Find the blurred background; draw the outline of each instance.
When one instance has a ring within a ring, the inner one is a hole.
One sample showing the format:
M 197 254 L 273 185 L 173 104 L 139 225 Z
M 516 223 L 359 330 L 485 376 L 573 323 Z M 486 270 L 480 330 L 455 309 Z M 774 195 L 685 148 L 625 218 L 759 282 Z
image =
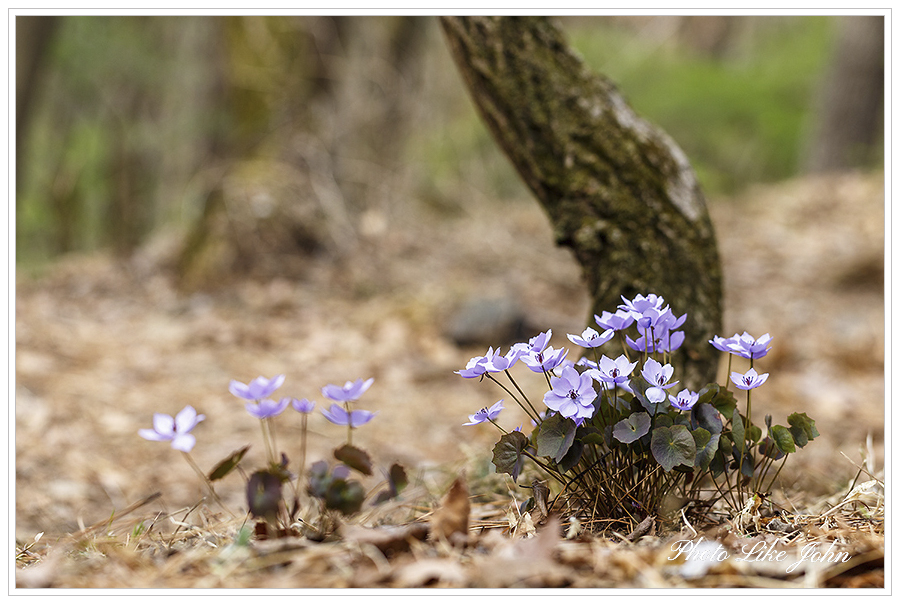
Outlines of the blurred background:
M 16 16 L 16 532 L 72 531 L 159 489 L 169 510 L 198 500 L 200 486 L 171 448 L 136 437 L 155 412 L 174 414 L 189 403 L 206 415 L 193 455 L 204 469 L 258 437 L 259 428 L 227 390 L 229 381 L 286 373 L 281 395 L 314 398 L 324 384 L 376 377 L 359 406 L 380 412 L 354 439 L 385 467 L 398 460 L 427 480 L 423 467 L 461 467 L 505 493 L 512 486 L 490 471 L 490 449 L 497 437 L 489 426 L 462 427 L 468 416 L 505 393 L 452 374 L 472 356 L 552 328 L 556 348 L 585 328 L 589 303 L 570 252 L 556 247 L 548 221 L 480 121 L 456 70 L 435 17 L 241 17 Z M 783 474 L 786 493 L 832 494 L 858 472 L 840 453 L 859 461 L 859 447 L 870 433 L 880 462 L 884 430 L 884 22 L 882 17 L 748 16 L 560 17 L 571 44 L 590 66 L 616 83 L 637 112 L 669 133 L 688 155 L 704 188 L 719 241 L 725 277 L 725 336 L 744 331 L 775 336 L 774 351 L 759 364 L 772 373 L 765 402 L 754 394 L 754 407 L 783 423 L 788 412 L 807 412 L 824 436 L 798 455 L 797 469 Z M 327 456 L 344 432 L 313 416 L 309 462 Z M 288 411 L 278 437 L 288 451 L 295 444 L 299 420 Z M 234 508 L 242 505 L 238 482 L 219 489 Z M 508 430 L 525 420 L 514 408 L 502 417 Z M 540 377 L 522 375 L 522 386 L 543 393 Z M 258 445 L 247 456 L 249 466 L 263 458 Z
M 108 248 L 129 255 L 162 228 L 192 230 L 209 204 L 209 195 L 230 175 L 245 185 L 257 179 L 282 188 L 252 210 L 259 214 L 287 204 L 304 203 L 329 213 L 330 234 L 310 234 L 298 245 L 345 245 L 358 234 L 364 212 L 426 203 L 450 211 L 468 202 L 474 189 L 486 198 L 529 201 L 526 191 L 478 119 L 448 55 L 435 17 L 17 17 L 17 261 L 22 269 L 69 252 Z M 881 166 L 883 141 L 883 19 L 879 17 L 767 17 L 667 16 L 561 18 L 572 44 L 591 67 L 615 81 L 639 113 L 668 132 L 688 154 L 709 197 L 739 192 L 752 183 L 778 181 L 804 172 Z

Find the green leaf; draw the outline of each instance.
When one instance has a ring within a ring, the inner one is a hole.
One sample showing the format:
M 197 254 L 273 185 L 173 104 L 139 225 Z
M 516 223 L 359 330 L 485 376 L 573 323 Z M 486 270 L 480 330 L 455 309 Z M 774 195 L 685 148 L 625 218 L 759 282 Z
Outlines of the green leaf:
M 334 457 L 343 463 L 347 466 L 360 472 L 367 476 L 372 476 L 372 463 L 368 454 L 364 451 L 349 444 L 346 444 L 334 451 Z
M 683 464 L 692 467 L 696 457 L 696 445 L 693 437 L 686 427 L 679 425 L 669 427 L 658 427 L 653 430 L 650 448 L 654 457 L 667 472 L 672 470 L 675 466 Z
M 747 436 L 747 440 L 751 443 L 757 443 L 762 437 L 762 432 L 760 427 L 756 425 L 752 425 L 745 432 Z
M 503 435 L 495 445 L 492 451 L 493 453 L 492 461 L 498 472 L 510 474 L 514 480 L 518 480 L 517 479 L 523 467 L 525 457 L 523 453 L 528 445 L 528 440 L 526 436 L 520 432 L 514 431 Z
M 788 421 L 791 427 L 790 431 L 796 445 L 802 448 L 811 440 L 820 435 L 815 426 L 815 421 L 810 418 L 804 413 L 794 413 L 788 416 Z
M 719 411 L 709 403 L 698 403 L 691 409 L 691 420 L 698 426 L 703 428 L 711 434 L 718 434 L 722 432 L 723 428 L 723 423 Z
M 650 417 L 646 412 L 632 413 L 629 417 L 615 424 L 613 431 L 613 436 L 622 443 L 629 444 L 642 437 L 649 432 L 651 421 Z
M 326 508 L 338 511 L 347 516 L 351 515 L 359 511 L 365 498 L 365 491 L 362 486 L 358 481 L 339 478 L 334 480 L 329 486 L 324 498 L 324 503 Z
M 774 441 L 779 450 L 786 454 L 795 452 L 796 450 L 793 437 L 789 429 L 780 425 L 774 425 L 770 431 L 770 435 Z
M 408 479 L 405 471 L 403 467 L 396 463 L 391 466 L 388 475 L 388 487 L 377 494 L 373 502 L 375 504 L 379 504 L 394 498 L 398 497 L 400 492 L 408 485 Z
M 215 481 L 220 479 L 227 475 L 237 466 L 249 449 L 251 445 L 248 445 L 234 452 L 226 458 L 219 462 L 211 472 L 208 477 L 210 481 Z
M 711 403 L 723 416 L 727 418 L 731 417 L 737 405 L 737 400 L 732 392 L 726 389 L 720 387 L 718 392 Z
M 274 520 L 277 514 L 281 500 L 282 484 L 281 477 L 265 470 L 260 470 L 251 475 L 247 484 L 247 499 L 250 513 L 256 517 Z
M 584 446 L 582 442 L 576 439 L 565 455 L 557 464 L 559 470 L 564 473 L 576 466 L 580 460 L 583 452 Z
M 718 393 L 720 388 L 717 383 L 710 383 L 705 386 L 699 391 L 697 404 L 707 404 L 711 403 Z
M 738 454 L 745 451 L 745 436 L 744 425 L 739 411 L 735 409 L 732 416 L 732 423 L 731 428 L 733 444 Z
M 772 459 L 777 460 L 782 459 L 785 455 L 776 445 L 774 441 L 769 435 L 758 444 L 758 449 L 761 454 Z
M 704 428 L 698 428 L 691 432 L 693 438 L 696 446 L 697 452 L 693 465 L 699 467 L 703 470 L 707 470 L 718 449 L 720 434 L 716 433 L 712 434 Z
M 574 441 L 576 426 L 573 420 L 565 418 L 558 414 L 543 421 L 539 427 L 536 442 L 538 456 L 551 458 L 558 463 L 566 454 Z

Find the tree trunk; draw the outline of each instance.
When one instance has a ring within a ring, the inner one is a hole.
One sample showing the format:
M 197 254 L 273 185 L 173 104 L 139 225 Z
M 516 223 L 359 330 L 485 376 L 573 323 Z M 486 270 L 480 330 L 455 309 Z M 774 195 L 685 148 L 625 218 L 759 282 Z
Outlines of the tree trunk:
M 715 379 L 718 354 L 707 341 L 721 330 L 721 270 L 712 226 L 698 182 L 685 154 L 666 134 L 639 118 L 608 79 L 589 71 L 580 58 L 569 49 L 557 27 L 542 17 L 445 17 L 440 19 L 453 56 L 488 128 L 548 214 L 554 228 L 557 243 L 570 247 L 581 265 L 593 300 L 592 313 L 616 309 L 622 295 L 630 298 L 639 293 L 655 293 L 664 297 L 676 314 L 689 313 L 685 324 L 686 340 L 673 364 L 684 369 L 683 384 L 696 388 Z
M 817 91 L 818 102 L 817 121 L 807 160 L 807 172 L 821 172 L 843 170 L 866 165 L 878 157 L 881 137 L 884 126 L 884 16 L 847 16 L 839 18 L 839 38 L 834 56 L 822 88 Z

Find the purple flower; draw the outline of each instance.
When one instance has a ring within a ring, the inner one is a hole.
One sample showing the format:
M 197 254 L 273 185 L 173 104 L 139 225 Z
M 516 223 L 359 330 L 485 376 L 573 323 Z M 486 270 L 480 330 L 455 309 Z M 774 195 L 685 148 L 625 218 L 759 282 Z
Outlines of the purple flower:
M 350 424 L 351 428 L 361 426 L 367 423 L 375 416 L 377 412 L 358 410 L 348 413 L 344 408 L 339 405 L 332 403 L 329 409 L 321 411 L 328 421 L 337 425 L 346 425 Z
M 552 330 L 549 329 L 545 332 L 543 332 L 533 337 L 529 341 L 528 348 L 531 353 L 539 353 L 545 349 L 552 335 Z
M 580 336 L 570 334 L 566 334 L 569 340 L 576 345 L 585 348 L 595 348 L 600 346 L 612 339 L 615 333 L 613 329 L 608 329 L 601 334 L 590 327 L 587 327 Z
M 462 425 L 466 426 L 475 425 L 488 421 L 494 420 L 504 408 L 502 399 L 489 408 L 483 408 L 474 414 L 469 416 L 469 422 Z
M 622 296 L 623 304 L 618 306 L 619 309 L 633 313 L 639 316 L 643 314 L 646 309 L 651 308 L 662 309 L 665 300 L 655 294 L 649 294 L 645 297 L 639 293 L 633 300 L 629 300 Z
M 290 398 L 282 398 L 279 402 L 269 399 L 264 399 L 257 402 L 259 403 L 247 403 L 245 407 L 250 415 L 258 419 L 265 419 L 270 417 L 274 417 L 282 413 L 287 407 L 290 402 Z
M 229 390 L 233 395 L 247 400 L 256 401 L 263 399 L 269 396 L 284 383 L 285 376 L 282 374 L 274 377 L 270 380 L 260 376 L 248 384 L 244 384 L 235 380 L 230 381 Z
M 532 371 L 538 373 L 551 371 L 562 363 L 568 352 L 566 349 L 562 349 L 556 350 L 552 347 L 548 347 L 540 352 L 531 352 L 527 353 L 521 357 L 522 362 L 526 364 Z
M 365 381 L 358 379 L 354 382 L 347 381 L 342 388 L 333 384 L 329 384 L 322 388 L 322 393 L 325 397 L 338 402 L 346 402 L 356 400 L 373 384 L 374 378 L 370 378 Z
M 634 322 L 634 318 L 631 313 L 623 310 L 617 310 L 614 314 L 607 311 L 603 311 L 601 316 L 594 315 L 595 322 L 605 330 L 612 329 L 615 331 L 620 331 L 627 328 Z
M 496 351 L 484 364 L 485 370 L 491 373 L 505 371 L 512 367 L 527 350 L 526 345 L 523 344 L 513 345 L 506 355 L 501 355 L 499 348 Z
M 690 410 L 697 402 L 699 397 L 698 393 L 685 389 L 684 389 L 675 396 L 669 395 L 668 397 L 672 406 L 683 411 Z
M 476 357 L 471 358 L 467 364 L 465 369 L 454 372 L 461 376 L 468 379 L 480 376 L 481 375 L 488 371 L 487 365 L 495 355 L 492 346 L 484 356 Z
M 679 348 L 684 341 L 684 332 L 680 331 L 671 333 L 665 330 L 654 333 L 653 341 L 648 344 L 648 339 L 644 336 L 639 337 L 636 341 L 627 336 L 625 338 L 627 345 L 634 350 L 642 352 L 671 352 Z
M 645 392 L 647 399 L 653 403 L 659 403 L 666 400 L 666 395 L 665 390 L 674 386 L 678 383 L 667 384 L 673 373 L 674 369 L 670 364 L 662 365 L 654 359 L 648 358 L 641 372 L 642 377 L 651 385 Z
M 597 395 L 592 386 L 592 379 L 590 375 L 580 374 L 571 366 L 567 366 L 562 371 L 560 377 L 554 377 L 549 380 L 552 390 L 546 393 L 543 400 L 544 404 L 550 409 L 558 412 L 564 417 L 578 419 L 590 418 L 594 412 L 593 402 Z
M 736 372 L 732 372 L 731 377 L 732 382 L 740 389 L 745 390 L 749 390 L 757 387 L 763 384 L 767 380 L 769 373 L 757 374 L 756 370 L 751 368 L 747 373 L 743 374 Z
M 197 440 L 190 433 L 199 423 L 205 419 L 205 415 L 198 415 L 193 407 L 188 405 L 174 417 L 156 412 L 153 417 L 153 429 L 139 429 L 138 434 L 143 438 L 153 441 L 172 441 L 172 448 L 185 452 L 190 452 Z
M 757 359 L 766 356 L 771 347 L 770 345 L 773 338 L 767 333 L 755 340 L 746 330 L 742 335 L 736 334 L 730 338 L 723 338 L 716 336 L 709 342 L 716 348 L 721 351 L 726 352 L 750 359 Z
M 301 413 L 307 414 L 311 412 L 315 406 L 315 403 L 305 398 L 299 400 L 295 399 L 290 399 L 290 403 L 295 410 Z
M 613 361 L 604 355 L 600 359 L 596 376 L 600 381 L 607 382 L 611 382 L 620 385 L 628 381 L 630 375 L 636 366 L 637 362 L 630 363 L 626 357 L 621 355 Z

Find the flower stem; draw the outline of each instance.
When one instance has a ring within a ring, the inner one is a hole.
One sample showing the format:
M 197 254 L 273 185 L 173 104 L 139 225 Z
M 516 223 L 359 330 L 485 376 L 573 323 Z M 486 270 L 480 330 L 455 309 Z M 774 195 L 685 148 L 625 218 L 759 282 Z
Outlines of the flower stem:
M 219 505 L 224 510 L 234 517 L 237 517 L 221 500 L 215 491 L 211 482 L 199 467 L 188 452 L 182 452 L 182 453 L 189 464 L 202 480 L 207 487 L 212 497 Z

